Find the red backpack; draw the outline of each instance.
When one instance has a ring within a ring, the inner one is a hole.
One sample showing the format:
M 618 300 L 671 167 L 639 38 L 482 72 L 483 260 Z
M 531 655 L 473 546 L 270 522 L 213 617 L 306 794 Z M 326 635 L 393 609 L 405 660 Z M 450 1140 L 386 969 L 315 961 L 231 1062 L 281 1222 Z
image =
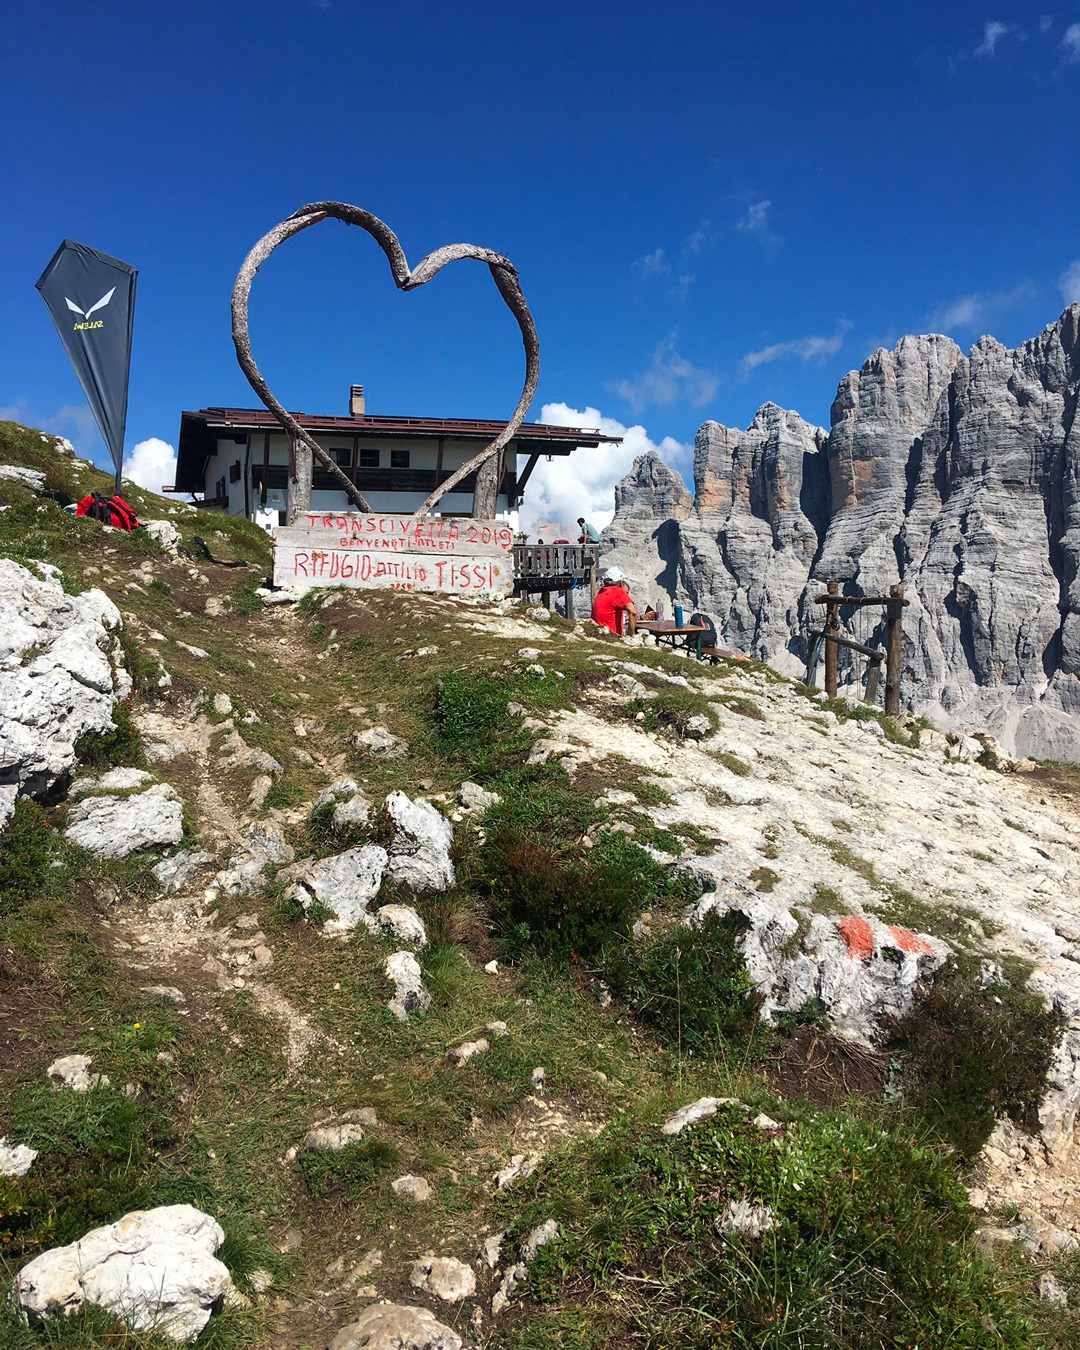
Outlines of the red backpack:
M 141 527 L 141 523 L 128 503 L 117 494 L 105 499 L 100 493 L 95 492 L 78 501 L 75 515 L 98 520 L 104 524 L 131 532 Z

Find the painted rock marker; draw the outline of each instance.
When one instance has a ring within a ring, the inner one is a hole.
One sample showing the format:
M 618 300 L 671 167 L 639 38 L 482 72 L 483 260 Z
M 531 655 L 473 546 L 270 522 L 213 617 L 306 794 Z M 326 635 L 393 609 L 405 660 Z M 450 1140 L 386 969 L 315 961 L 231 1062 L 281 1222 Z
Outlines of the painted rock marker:
M 342 586 L 351 588 L 409 590 L 463 594 L 507 595 L 513 585 L 512 530 L 505 522 L 446 517 L 416 517 L 400 514 L 308 512 L 293 525 L 275 530 L 274 583 L 292 590 Z

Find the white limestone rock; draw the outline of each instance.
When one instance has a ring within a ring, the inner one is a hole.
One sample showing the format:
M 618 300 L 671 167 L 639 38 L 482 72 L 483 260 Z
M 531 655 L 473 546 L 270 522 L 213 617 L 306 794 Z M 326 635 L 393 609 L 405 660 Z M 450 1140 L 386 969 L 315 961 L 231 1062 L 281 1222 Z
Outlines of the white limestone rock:
M 66 1087 L 79 1094 L 85 1094 L 95 1087 L 109 1085 L 109 1079 L 107 1075 L 90 1072 L 92 1057 L 81 1054 L 72 1054 L 55 1059 L 46 1070 L 46 1076 L 58 1086 Z
M 432 995 L 423 987 L 421 967 L 412 952 L 400 951 L 390 955 L 385 962 L 385 974 L 394 986 L 395 992 L 388 1005 L 391 1013 L 401 1021 L 407 1020 L 410 1013 L 423 1011 L 430 1007 Z
M 457 1334 L 441 1322 L 428 1309 L 390 1303 L 376 1303 L 363 1310 L 358 1319 L 338 1332 L 330 1343 L 327 1350 L 462 1350 L 463 1342 Z
M 445 1053 L 444 1057 L 453 1067 L 462 1068 L 478 1055 L 485 1053 L 490 1047 L 489 1041 L 485 1038 L 479 1038 L 448 1049 Z
M 170 522 L 158 519 L 142 520 L 142 524 L 148 535 L 156 541 L 166 553 L 173 557 L 177 557 L 182 538 L 181 532 Z
M 409 906 L 396 904 L 383 905 L 375 912 L 374 919 L 380 930 L 385 932 L 398 941 L 420 948 L 427 944 L 426 930 L 422 919 L 415 909 Z
M 84 797 L 71 808 L 63 833 L 67 840 L 101 857 L 117 858 L 144 849 L 178 844 L 183 836 L 183 806 L 174 789 L 169 784 L 158 784 L 146 790 L 125 798 L 106 796 Z
M 107 792 L 125 791 L 146 785 L 153 781 L 153 775 L 145 770 L 133 767 L 117 767 L 96 778 L 80 778 L 74 785 L 70 794 L 73 798 L 84 795 L 88 792 Z
M 710 913 L 739 912 L 750 924 L 738 941 L 752 981 L 763 998 L 762 1015 L 768 1022 L 780 1013 L 798 1010 L 814 997 L 822 1000 L 832 1029 L 867 1046 L 874 1042 L 884 1021 L 898 1019 L 910 1010 L 919 981 L 928 980 L 952 954 L 949 945 L 927 934 L 917 934 L 899 925 L 887 925 L 872 916 L 813 914 L 801 939 L 798 921 L 782 903 L 766 896 L 740 897 L 713 892 L 705 895 L 686 911 L 688 922 L 699 923 Z
M 462 783 L 459 793 L 459 799 L 462 809 L 468 812 L 482 813 L 501 801 L 501 796 L 496 792 L 487 790 L 471 780 Z
M 84 734 L 113 730 L 112 705 L 130 688 L 114 636 L 121 626 L 121 614 L 103 592 L 94 589 L 75 596 L 67 595 L 54 578 L 38 576 L 8 558 L 0 558 L 0 781 L 34 797 L 46 794 L 76 767 L 76 744 Z
M 292 893 L 307 911 L 316 901 L 334 914 L 322 927 L 324 934 L 337 935 L 346 933 L 361 925 L 375 931 L 376 921 L 367 908 L 377 895 L 387 868 L 387 851 L 378 845 L 366 845 L 312 863 L 298 880 Z
M 253 893 L 262 883 L 266 867 L 270 864 L 279 865 L 293 861 L 294 851 L 286 839 L 284 829 L 280 821 L 260 820 L 250 823 L 241 830 L 239 846 L 229 863 L 214 879 L 213 885 L 231 895 L 245 895 Z
M 407 1174 L 394 1180 L 391 1184 L 391 1188 L 396 1195 L 409 1199 L 417 1203 L 422 1203 L 430 1200 L 434 1192 L 429 1182 L 423 1177 L 411 1174 Z
M 352 1144 L 362 1142 L 365 1136 L 364 1126 L 358 1122 L 328 1123 L 314 1127 L 305 1135 L 302 1145 L 303 1152 L 337 1153 Z
M 385 808 L 397 832 L 389 850 L 388 876 L 419 890 L 444 891 L 455 884 L 455 872 L 450 853 L 453 837 L 452 825 L 430 803 L 422 799 L 412 800 L 403 792 L 392 792 L 386 799 Z
M 39 1152 L 25 1144 L 11 1142 L 5 1137 L 0 1137 L 0 1176 L 17 1177 L 25 1175 L 30 1169 Z
M 392 733 L 384 726 L 378 725 L 354 734 L 352 741 L 354 748 L 377 759 L 396 760 L 409 757 L 410 751 L 406 742 Z
M 414 1288 L 450 1303 L 457 1303 L 474 1295 L 476 1291 L 476 1277 L 470 1266 L 456 1258 L 448 1257 L 426 1257 L 413 1261 L 410 1273 L 410 1282 Z
M 44 489 L 46 476 L 44 472 L 27 467 L 4 464 L 0 464 L 0 480 L 12 481 L 39 493 Z
M 71 1245 L 46 1251 L 21 1269 L 13 1286 L 16 1299 L 32 1320 L 72 1314 L 88 1303 L 115 1313 L 138 1331 L 155 1331 L 181 1343 L 197 1336 L 233 1286 L 228 1270 L 214 1255 L 225 1236 L 218 1222 L 191 1206 L 180 1204 L 129 1213 L 117 1222 L 91 1231 Z

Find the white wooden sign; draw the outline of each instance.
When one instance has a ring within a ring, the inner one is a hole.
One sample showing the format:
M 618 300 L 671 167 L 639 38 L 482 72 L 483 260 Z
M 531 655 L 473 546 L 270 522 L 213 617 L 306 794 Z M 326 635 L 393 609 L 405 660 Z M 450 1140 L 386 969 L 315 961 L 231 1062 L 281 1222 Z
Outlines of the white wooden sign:
M 513 586 L 512 531 L 506 523 L 466 518 L 431 517 L 370 513 L 308 513 L 293 525 L 275 530 L 274 583 L 278 586 L 294 590 L 329 587 L 371 588 L 471 594 L 510 595 Z

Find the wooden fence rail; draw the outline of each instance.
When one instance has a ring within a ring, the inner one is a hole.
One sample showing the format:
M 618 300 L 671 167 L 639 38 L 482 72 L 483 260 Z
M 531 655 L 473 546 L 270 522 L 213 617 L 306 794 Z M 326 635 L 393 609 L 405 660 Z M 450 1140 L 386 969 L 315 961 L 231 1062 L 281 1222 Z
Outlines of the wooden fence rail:
M 826 585 L 826 594 L 814 596 L 814 602 L 826 606 L 824 628 L 810 632 L 806 677 L 806 683 L 812 687 L 815 682 L 819 646 L 824 643 L 825 689 L 829 697 L 836 697 L 838 688 L 838 648 L 843 647 L 854 650 L 867 657 L 870 665 L 864 699 L 868 703 L 876 702 L 882 660 L 886 668 L 885 691 L 885 712 L 896 716 L 900 710 L 900 681 L 903 609 L 911 602 L 903 598 L 903 584 L 892 585 L 886 597 L 841 596 L 839 583 L 831 582 Z M 886 623 L 886 646 L 884 650 L 865 646 L 840 634 L 839 610 L 844 606 L 861 607 L 884 606 Z

